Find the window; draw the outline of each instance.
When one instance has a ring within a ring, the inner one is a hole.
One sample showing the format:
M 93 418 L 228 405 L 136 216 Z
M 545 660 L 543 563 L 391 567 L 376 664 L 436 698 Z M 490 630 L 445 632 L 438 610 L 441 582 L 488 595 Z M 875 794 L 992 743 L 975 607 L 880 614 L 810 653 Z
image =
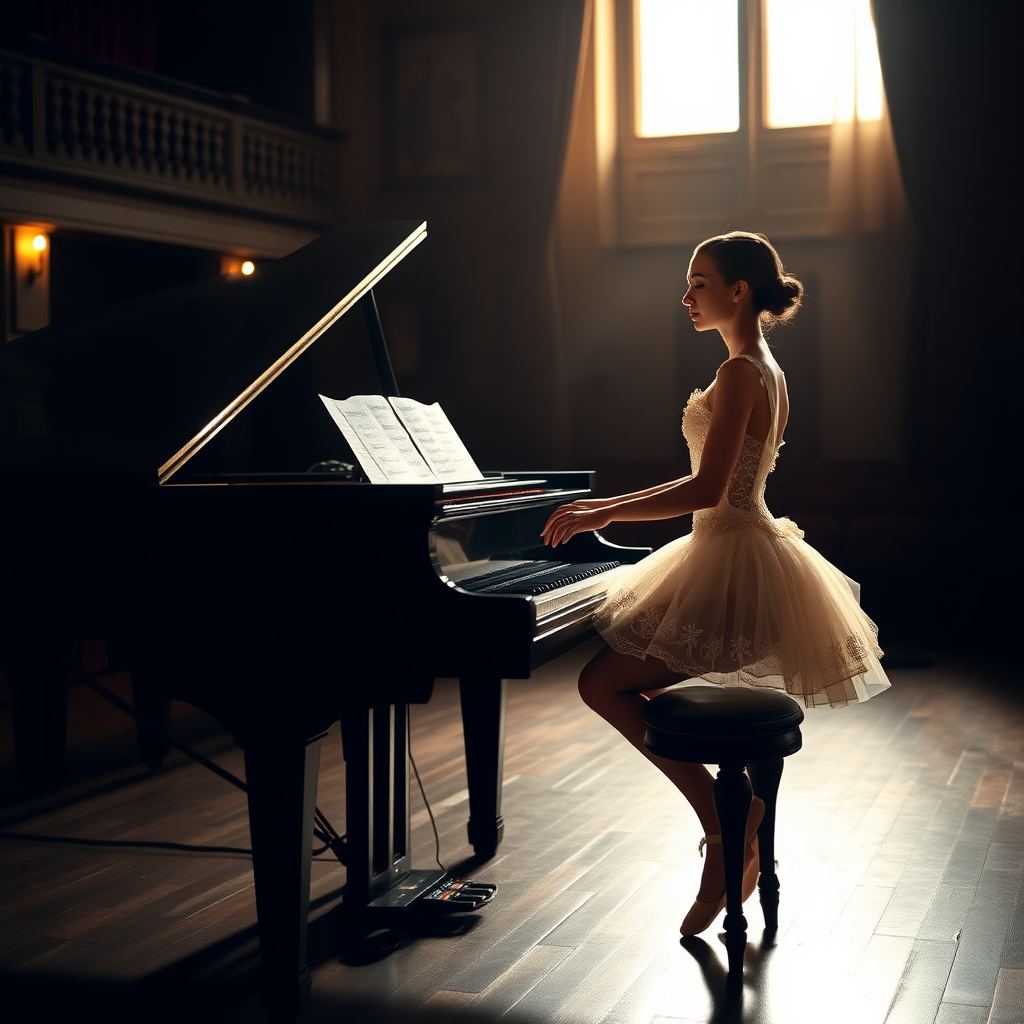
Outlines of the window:
M 708 3 L 701 0 L 637 0 L 635 7 L 636 62 L 635 97 L 637 113 L 637 135 L 647 138 L 737 131 L 740 126 L 738 40 L 738 5 L 733 2 Z M 700 46 L 687 46 L 693 25 L 699 26 Z
M 799 127 L 853 119 L 877 121 L 883 114 L 883 87 L 869 0 L 763 0 L 765 79 L 766 90 L 764 120 L 767 128 Z
M 624 245 L 671 244 L 694 241 L 732 226 L 750 226 L 777 237 L 819 237 L 831 233 L 837 221 L 836 207 L 851 190 L 851 169 L 836 166 L 845 159 L 867 167 L 874 158 L 868 147 L 892 143 L 884 117 L 884 98 L 869 0 L 598 0 L 595 28 L 599 150 L 609 239 Z M 873 121 L 874 126 L 852 141 L 847 137 Z

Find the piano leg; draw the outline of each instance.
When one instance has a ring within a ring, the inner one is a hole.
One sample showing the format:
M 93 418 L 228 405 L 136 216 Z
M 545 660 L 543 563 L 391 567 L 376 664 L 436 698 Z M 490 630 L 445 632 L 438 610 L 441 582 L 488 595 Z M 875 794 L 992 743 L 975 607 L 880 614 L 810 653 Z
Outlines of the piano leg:
M 170 750 L 170 744 L 164 735 L 146 723 L 151 722 L 168 733 L 171 731 L 171 701 L 141 684 L 133 677 L 132 682 L 133 704 L 137 712 L 145 720 L 137 721 L 137 749 L 153 771 L 158 771 Z
M 148 684 L 144 670 L 140 675 L 139 668 L 134 662 L 132 644 L 121 638 L 107 641 L 107 668 L 114 671 L 125 671 L 130 674 L 132 690 L 132 704 L 140 719 L 136 720 L 137 749 L 154 773 L 160 769 L 170 750 L 170 745 L 165 734 L 172 731 L 171 700 Z
M 2 655 L 7 668 L 12 699 L 12 722 L 17 770 L 24 791 L 29 795 L 52 792 L 59 788 L 64 777 L 67 722 L 67 696 L 72 641 L 61 637 L 22 635 L 15 636 L 13 631 Z
M 506 680 L 489 677 L 464 676 L 460 681 L 460 691 L 469 794 L 470 815 L 468 825 L 469 840 L 477 856 L 488 859 L 494 855 L 502 839 L 503 823 L 501 812 L 507 685 Z
M 260 998 L 271 1024 L 295 1024 L 308 1001 L 312 975 L 306 957 L 307 925 L 314 816 L 321 735 L 301 745 L 281 739 L 247 741 L 244 750 L 260 948 Z

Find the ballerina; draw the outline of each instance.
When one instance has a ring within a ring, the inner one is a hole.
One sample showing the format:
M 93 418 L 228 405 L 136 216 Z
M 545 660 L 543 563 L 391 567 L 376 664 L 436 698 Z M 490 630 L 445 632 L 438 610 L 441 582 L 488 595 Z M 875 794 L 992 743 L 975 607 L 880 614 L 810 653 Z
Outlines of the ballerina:
M 801 282 L 785 272 L 778 254 L 764 235 L 735 231 L 701 242 L 690 261 L 683 303 L 697 332 L 717 331 L 729 352 L 709 388 L 692 393 L 683 415 L 683 432 L 690 451 L 692 474 L 641 491 L 609 498 L 580 500 L 556 509 L 541 534 L 553 548 L 580 532 L 598 530 L 615 521 L 665 519 L 693 513 L 692 532 L 660 548 L 614 581 L 594 620 L 606 644 L 580 673 L 581 697 L 671 780 L 696 811 L 708 850 L 697 898 L 679 930 L 690 936 L 706 929 L 725 905 L 725 878 L 711 776 L 703 765 L 661 759 L 644 748 L 643 704 L 665 689 L 688 679 L 782 689 L 808 707 L 862 702 L 890 685 L 878 660 L 877 628 L 859 606 L 859 587 L 807 544 L 794 522 L 773 517 L 764 502 L 765 483 L 777 457 L 790 410 L 785 378 L 764 337 L 767 330 L 797 313 L 803 293 Z M 746 900 L 758 882 L 756 832 L 765 804 L 755 797 L 748 818 L 742 896 Z

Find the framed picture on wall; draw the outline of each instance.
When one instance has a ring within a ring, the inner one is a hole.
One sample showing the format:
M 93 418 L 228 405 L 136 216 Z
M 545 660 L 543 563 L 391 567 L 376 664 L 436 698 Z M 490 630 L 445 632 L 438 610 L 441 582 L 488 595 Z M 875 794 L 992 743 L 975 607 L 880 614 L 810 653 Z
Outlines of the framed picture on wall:
M 385 176 L 389 185 L 396 188 L 465 183 L 478 177 L 481 167 L 480 97 L 479 80 L 479 32 L 470 26 L 389 26 L 383 36 L 385 151 Z

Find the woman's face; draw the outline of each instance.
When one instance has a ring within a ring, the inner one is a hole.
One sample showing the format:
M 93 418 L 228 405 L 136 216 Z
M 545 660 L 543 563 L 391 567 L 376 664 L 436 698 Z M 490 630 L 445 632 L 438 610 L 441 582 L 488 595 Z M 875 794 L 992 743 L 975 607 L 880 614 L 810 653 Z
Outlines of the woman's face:
M 700 331 L 718 328 L 731 321 L 736 312 L 737 301 L 736 284 L 730 284 L 725 281 L 710 258 L 699 251 L 691 260 L 687 276 L 688 288 L 682 300 L 696 329 Z

